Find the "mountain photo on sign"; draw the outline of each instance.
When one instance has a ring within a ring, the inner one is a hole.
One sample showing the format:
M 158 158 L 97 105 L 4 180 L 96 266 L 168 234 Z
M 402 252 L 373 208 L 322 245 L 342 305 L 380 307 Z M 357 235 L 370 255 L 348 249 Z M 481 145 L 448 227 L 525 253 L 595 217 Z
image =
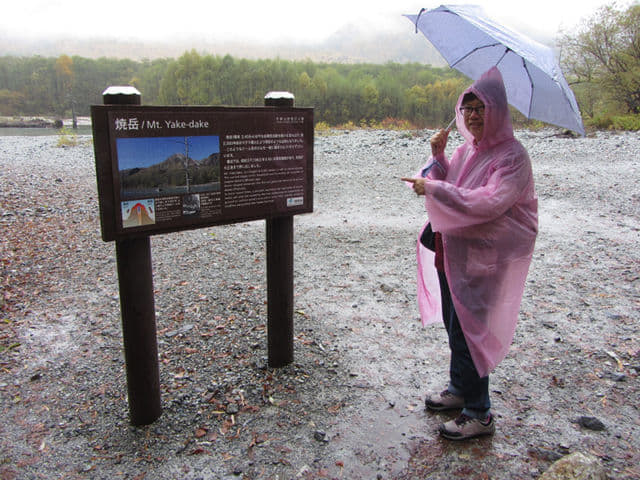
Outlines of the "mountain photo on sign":
M 141 137 L 116 139 L 117 155 L 120 185 L 120 201 L 127 201 L 145 198 L 153 198 L 180 195 L 190 196 L 199 193 L 220 191 L 220 155 L 219 136 L 186 136 L 184 137 Z

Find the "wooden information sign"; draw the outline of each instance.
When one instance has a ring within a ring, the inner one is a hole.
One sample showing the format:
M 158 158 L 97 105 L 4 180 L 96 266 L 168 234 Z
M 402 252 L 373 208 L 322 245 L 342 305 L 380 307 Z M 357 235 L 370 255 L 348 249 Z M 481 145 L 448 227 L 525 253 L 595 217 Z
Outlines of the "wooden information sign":
M 104 105 L 91 106 L 92 122 L 102 237 L 104 241 L 115 241 L 120 295 L 130 418 L 133 425 L 149 425 L 161 415 L 161 408 L 150 235 L 260 219 L 266 219 L 266 242 L 269 366 L 280 367 L 293 362 L 293 214 L 313 212 L 313 108 L 293 108 L 293 95 L 286 92 L 272 92 L 265 97 L 265 107 L 161 107 L 140 105 L 140 94 L 134 87 L 110 87 L 103 93 Z
M 91 106 L 96 157 L 102 237 L 106 241 L 258 219 L 307 213 L 313 211 L 313 110 L 306 108 L 256 107 L 165 107 L 122 105 Z

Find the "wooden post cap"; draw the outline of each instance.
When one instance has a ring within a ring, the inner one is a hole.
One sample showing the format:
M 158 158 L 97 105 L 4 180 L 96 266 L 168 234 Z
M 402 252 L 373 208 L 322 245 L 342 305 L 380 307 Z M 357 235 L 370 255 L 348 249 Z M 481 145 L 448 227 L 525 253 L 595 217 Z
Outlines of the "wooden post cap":
M 291 107 L 294 105 L 295 97 L 292 93 L 284 91 L 271 91 L 266 94 L 264 98 L 264 106 L 287 107 Z
M 114 104 L 125 105 L 130 104 L 137 105 L 141 105 L 141 94 L 134 86 L 109 86 L 103 93 L 103 102 L 105 105 Z

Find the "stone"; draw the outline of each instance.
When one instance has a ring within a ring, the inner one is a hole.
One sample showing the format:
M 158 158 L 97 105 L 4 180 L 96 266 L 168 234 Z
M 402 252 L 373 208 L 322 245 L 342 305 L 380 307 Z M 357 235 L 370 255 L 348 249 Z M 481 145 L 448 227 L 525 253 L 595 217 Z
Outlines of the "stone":
M 579 452 L 575 452 L 556 461 L 543 475 L 539 477 L 539 480 L 607 480 L 607 476 L 605 471 L 596 457 Z
M 319 442 L 328 442 L 327 435 L 324 431 L 318 430 L 314 432 L 314 439 Z
M 605 431 L 606 427 L 599 419 L 595 417 L 582 416 L 577 419 L 577 423 L 581 426 L 587 429 L 595 431 Z

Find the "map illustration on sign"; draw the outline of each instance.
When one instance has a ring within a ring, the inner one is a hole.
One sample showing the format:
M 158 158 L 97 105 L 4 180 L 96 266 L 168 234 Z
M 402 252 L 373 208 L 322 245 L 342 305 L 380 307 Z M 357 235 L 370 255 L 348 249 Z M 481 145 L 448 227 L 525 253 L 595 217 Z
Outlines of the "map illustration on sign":
M 121 203 L 122 211 L 123 227 L 126 228 L 155 224 L 155 210 L 154 199 L 144 199 L 137 201 L 126 201 Z

